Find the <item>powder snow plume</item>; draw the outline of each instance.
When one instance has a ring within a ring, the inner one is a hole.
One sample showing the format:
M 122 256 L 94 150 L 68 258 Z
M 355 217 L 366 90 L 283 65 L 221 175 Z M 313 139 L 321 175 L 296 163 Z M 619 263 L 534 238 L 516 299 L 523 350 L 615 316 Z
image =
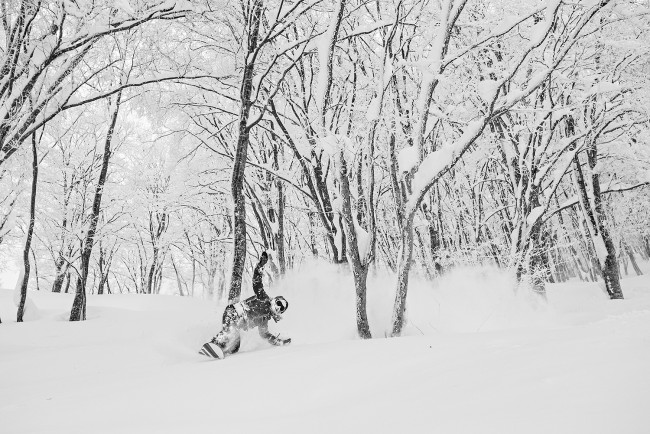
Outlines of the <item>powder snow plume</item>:
M 513 277 L 510 273 L 494 268 L 456 268 L 444 276 L 433 281 L 411 277 L 407 299 L 407 312 L 408 322 L 403 335 L 435 334 L 442 332 L 478 332 L 537 326 L 547 324 L 551 318 L 548 309 L 525 285 L 517 288 Z M 355 307 L 355 291 L 352 276 L 347 267 L 315 261 L 303 264 L 267 289 L 270 296 L 283 295 L 289 300 L 290 306 L 283 321 L 274 327 L 299 342 L 317 343 L 356 338 Z M 395 292 L 395 275 L 379 270 L 368 277 L 368 316 L 373 337 L 389 336 Z

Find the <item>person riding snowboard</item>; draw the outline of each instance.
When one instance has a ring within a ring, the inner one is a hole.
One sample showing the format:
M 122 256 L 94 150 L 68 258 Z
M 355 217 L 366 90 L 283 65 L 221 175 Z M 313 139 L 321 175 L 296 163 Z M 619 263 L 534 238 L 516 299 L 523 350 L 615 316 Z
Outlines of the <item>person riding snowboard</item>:
M 291 343 L 291 338 L 283 339 L 268 332 L 268 321 L 272 318 L 276 323 L 282 319 L 281 315 L 288 309 L 288 302 L 281 296 L 270 298 L 263 289 L 262 271 L 268 260 L 267 252 L 263 252 L 254 270 L 253 277 L 253 288 L 255 295 L 240 302 L 228 305 L 224 311 L 222 321 L 223 328 L 210 342 L 217 345 L 223 350 L 224 355 L 236 353 L 239 349 L 241 340 L 240 330 L 247 330 L 257 327 L 261 337 L 273 345 L 279 346 Z

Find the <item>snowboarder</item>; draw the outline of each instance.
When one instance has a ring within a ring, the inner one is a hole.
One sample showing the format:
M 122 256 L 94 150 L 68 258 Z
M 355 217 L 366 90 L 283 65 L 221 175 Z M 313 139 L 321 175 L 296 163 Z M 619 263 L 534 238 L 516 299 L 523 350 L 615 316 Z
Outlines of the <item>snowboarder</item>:
M 247 330 L 257 327 L 261 337 L 276 346 L 286 345 L 292 342 L 290 338 L 282 339 L 268 331 L 268 321 L 272 318 L 276 323 L 282 319 L 281 315 L 287 310 L 288 302 L 281 296 L 270 298 L 263 289 L 262 271 L 268 260 L 267 252 L 263 252 L 254 270 L 253 277 L 253 288 L 255 295 L 240 302 L 228 305 L 224 310 L 222 322 L 222 329 L 209 343 L 205 344 L 200 352 L 205 355 L 217 358 L 222 358 L 226 355 L 236 353 L 240 347 L 240 330 Z

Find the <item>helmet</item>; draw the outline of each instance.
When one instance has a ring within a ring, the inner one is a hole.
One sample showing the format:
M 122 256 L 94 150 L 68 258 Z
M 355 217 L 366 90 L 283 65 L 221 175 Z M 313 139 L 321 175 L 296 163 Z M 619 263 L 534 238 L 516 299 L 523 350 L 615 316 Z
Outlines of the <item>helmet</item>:
M 281 296 L 278 296 L 271 299 L 271 308 L 273 312 L 279 315 L 280 314 L 284 313 L 288 307 L 288 303 L 285 298 Z

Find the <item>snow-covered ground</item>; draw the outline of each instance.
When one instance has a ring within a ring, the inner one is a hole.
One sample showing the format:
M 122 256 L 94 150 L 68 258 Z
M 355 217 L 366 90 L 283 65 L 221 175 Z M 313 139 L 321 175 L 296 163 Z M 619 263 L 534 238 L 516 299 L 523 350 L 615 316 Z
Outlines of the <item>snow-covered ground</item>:
M 402 339 L 383 339 L 390 322 L 392 279 L 380 275 L 370 283 L 369 312 L 374 334 L 382 338 L 364 341 L 355 338 L 353 287 L 349 276 L 328 265 L 311 265 L 268 288 L 270 295 L 284 294 L 291 303 L 284 321 L 271 326 L 271 330 L 293 338 L 291 346 L 276 348 L 263 343 L 254 331 L 245 334 L 241 353 L 217 362 L 196 354 L 199 346 L 219 330 L 222 306 L 204 300 L 167 296 L 121 295 L 89 296 L 87 322 L 68 323 L 72 295 L 30 291 L 34 307 L 26 323 L 16 324 L 12 291 L 0 290 L 0 433 L 197 433 L 201 432 L 330 433 L 646 433 L 650 432 L 650 277 L 627 277 L 623 282 L 625 301 L 608 301 L 596 284 L 572 283 L 549 286 L 547 306 L 524 293 L 512 294 L 510 279 L 492 270 L 461 270 L 434 284 L 413 280 L 409 297 L 409 325 Z

